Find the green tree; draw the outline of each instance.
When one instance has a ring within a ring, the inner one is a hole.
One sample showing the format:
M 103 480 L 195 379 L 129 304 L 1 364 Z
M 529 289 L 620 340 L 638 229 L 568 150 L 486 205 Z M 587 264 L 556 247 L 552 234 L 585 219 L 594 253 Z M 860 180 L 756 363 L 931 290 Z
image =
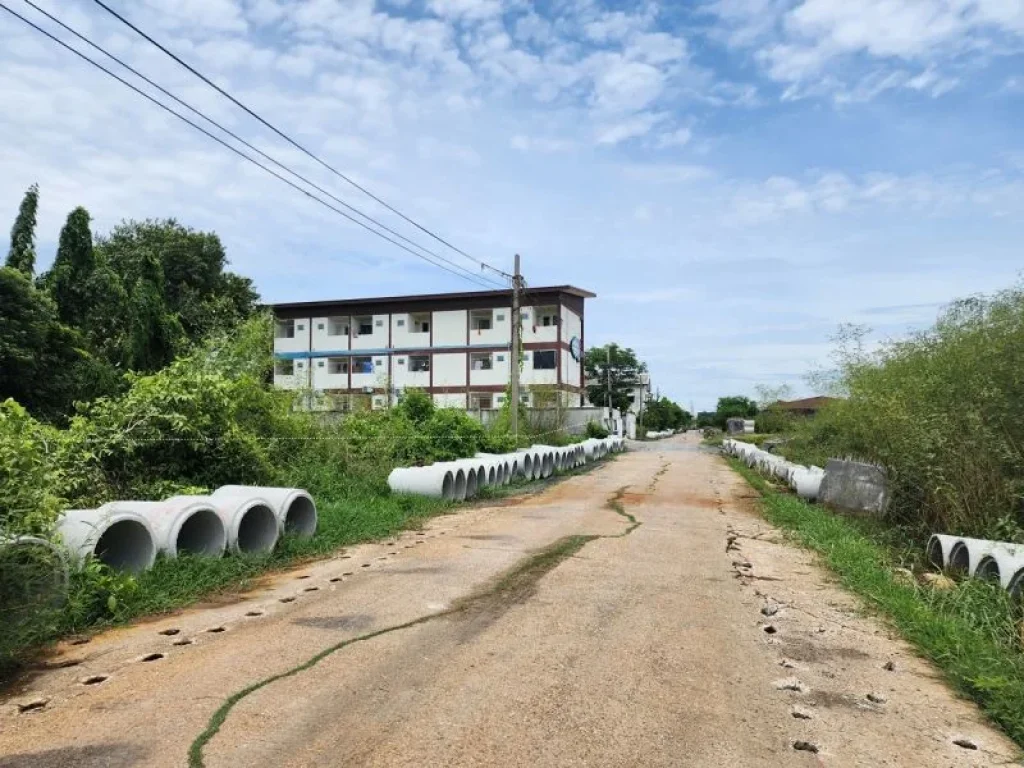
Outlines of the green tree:
M 227 259 L 222 245 L 216 234 L 196 231 L 170 219 L 122 222 L 108 236 L 98 238 L 97 247 L 113 271 L 124 278 L 152 271 L 147 263 L 155 259 L 162 275 L 162 292 L 167 314 L 176 316 L 185 340 L 194 343 L 215 330 L 234 326 L 254 313 L 258 299 L 250 280 L 225 270 Z M 170 362 L 169 356 L 162 364 Z
M 645 430 L 658 431 L 669 429 L 675 430 L 689 427 L 692 421 L 692 415 L 676 403 L 665 397 L 653 401 L 648 404 L 643 413 L 642 424 Z
M 735 418 L 751 419 L 755 417 L 758 411 L 756 402 L 743 396 L 720 397 L 717 403 L 715 421 L 715 425 L 724 430 L 728 419 Z
M 4 266 L 0 271 L 0 399 L 13 398 L 38 417 L 53 421 L 60 420 L 71 411 L 75 400 L 90 398 L 110 385 L 106 368 L 87 353 L 84 340 L 79 332 L 58 321 L 56 307 L 47 295 L 35 287 L 23 272 Z
M 620 347 L 613 342 L 605 346 L 588 349 L 585 354 L 585 371 L 587 382 L 587 392 L 590 402 L 598 406 L 607 406 L 609 399 L 609 390 L 611 394 L 611 407 L 621 411 L 628 411 L 633 402 L 632 398 L 635 388 L 640 386 L 642 373 L 647 371 L 646 363 L 639 361 L 633 349 Z
M 90 318 L 95 307 L 92 292 L 92 286 L 96 263 L 88 210 L 78 206 L 69 215 L 60 235 L 57 253 L 53 266 L 42 278 L 42 282 L 56 302 L 59 320 L 68 324 L 81 326 L 86 319 Z
M 27 190 L 19 208 L 19 212 L 11 231 L 11 238 L 10 247 L 5 265 L 21 272 L 30 278 L 34 276 L 36 254 L 35 249 L 35 232 L 39 194 L 38 185 L 33 184 Z

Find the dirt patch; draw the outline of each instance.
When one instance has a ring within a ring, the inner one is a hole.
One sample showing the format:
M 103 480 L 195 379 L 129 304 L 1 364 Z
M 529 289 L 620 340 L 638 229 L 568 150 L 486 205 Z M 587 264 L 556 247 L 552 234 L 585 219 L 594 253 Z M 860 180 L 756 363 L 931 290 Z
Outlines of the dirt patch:
M 294 620 L 292 623 L 296 625 L 320 629 L 349 631 L 365 629 L 372 625 L 375 617 L 369 614 L 349 614 L 338 616 L 307 617 Z
M 857 648 L 845 647 L 831 647 L 806 639 L 790 637 L 784 637 L 780 642 L 780 647 L 786 657 L 796 661 L 812 663 L 841 659 L 846 660 L 866 660 L 871 658 L 871 654 Z

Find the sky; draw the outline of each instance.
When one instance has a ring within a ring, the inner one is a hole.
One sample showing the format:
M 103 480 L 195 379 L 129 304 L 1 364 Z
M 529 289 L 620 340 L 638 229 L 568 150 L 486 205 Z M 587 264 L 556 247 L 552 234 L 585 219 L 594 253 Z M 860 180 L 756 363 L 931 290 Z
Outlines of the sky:
M 717 397 L 787 384 L 795 395 L 813 394 L 805 375 L 829 365 L 833 336 L 841 322 L 869 325 L 873 341 L 899 336 L 932 323 L 944 303 L 1018 282 L 1024 239 L 1024 1 L 1014 0 L 719 0 L 665 3 L 579 0 L 106 0 L 124 15 L 331 165 L 475 258 L 508 271 L 517 252 L 529 286 L 575 284 L 598 294 L 586 307 L 586 343 L 630 345 L 649 365 L 654 388 L 687 407 L 712 408 Z M 367 233 L 229 152 L 0 10 L 0 219 L 12 222 L 26 187 L 40 184 L 39 267 L 51 262 L 62 223 L 73 206 L 86 206 L 100 235 L 124 219 L 169 218 L 220 234 L 234 270 L 251 277 L 267 303 L 476 289 L 474 285 Z M 89 0 L 33 1 L 278 160 L 405 235 L 480 275 L 474 263 L 434 241 L 276 137 Z M 1 1 L 71 43 L 74 39 L 20 0 Z

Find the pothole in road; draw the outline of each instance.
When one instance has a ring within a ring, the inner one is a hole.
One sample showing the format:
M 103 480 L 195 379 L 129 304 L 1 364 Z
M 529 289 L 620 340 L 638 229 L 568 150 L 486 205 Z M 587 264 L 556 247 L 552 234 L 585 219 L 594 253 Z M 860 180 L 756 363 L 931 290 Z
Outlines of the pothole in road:
M 793 742 L 793 749 L 799 751 L 804 751 L 816 754 L 819 752 L 818 746 L 812 742 L 800 740 Z
M 82 685 L 90 686 L 99 684 L 104 682 L 110 678 L 106 675 L 93 675 L 84 678 L 80 681 Z
M 301 575 L 296 578 L 299 580 L 303 580 L 311 578 L 309 577 L 311 576 L 307 574 L 305 575 Z
M 953 739 L 953 744 L 964 749 L 971 750 L 977 750 L 978 747 L 972 740 L 964 738 Z
M 174 636 L 180 634 L 180 629 L 176 628 L 170 628 L 162 630 L 157 633 L 164 636 Z
M 320 587 L 316 586 L 309 586 L 311 587 L 307 587 L 302 591 L 307 592 L 311 592 L 318 591 Z
M 290 597 L 284 597 L 279 599 L 279 602 L 284 603 L 288 603 L 293 602 L 297 599 L 293 596 L 288 596 Z
M 226 631 L 226 627 L 222 626 L 217 626 L 211 628 L 206 631 L 209 633 L 222 633 Z
M 193 644 L 194 640 L 187 638 L 182 638 L 173 642 L 172 645 L 177 646 L 187 646 Z
M 351 576 L 354 575 L 354 572 L 350 572 L 352 571 L 348 572 L 344 572 L 342 575 L 343 577 L 347 576 Z
M 259 610 L 253 610 L 246 612 L 245 617 L 258 617 L 264 615 L 264 612 Z
M 776 634 L 778 630 L 775 626 L 771 625 L 765 625 L 762 629 L 765 634 L 771 635 Z
M 158 653 L 151 653 L 144 656 L 139 659 L 140 662 L 146 663 L 160 660 L 165 658 L 165 654 L 157 652 Z
M 340 577 L 334 577 L 329 580 L 331 583 L 335 583 L 343 581 L 343 578 L 339 576 Z
M 90 643 L 92 639 L 91 637 L 77 637 L 69 640 L 69 644 L 74 646 L 78 646 Z

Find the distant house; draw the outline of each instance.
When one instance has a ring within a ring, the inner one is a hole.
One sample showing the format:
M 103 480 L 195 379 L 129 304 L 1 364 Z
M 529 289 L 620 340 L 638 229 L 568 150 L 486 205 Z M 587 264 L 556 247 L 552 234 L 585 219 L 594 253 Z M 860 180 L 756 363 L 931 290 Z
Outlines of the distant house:
M 799 415 L 806 416 L 813 416 L 822 408 L 830 403 L 835 402 L 837 398 L 822 396 L 813 397 L 790 401 L 777 401 L 772 407 Z

